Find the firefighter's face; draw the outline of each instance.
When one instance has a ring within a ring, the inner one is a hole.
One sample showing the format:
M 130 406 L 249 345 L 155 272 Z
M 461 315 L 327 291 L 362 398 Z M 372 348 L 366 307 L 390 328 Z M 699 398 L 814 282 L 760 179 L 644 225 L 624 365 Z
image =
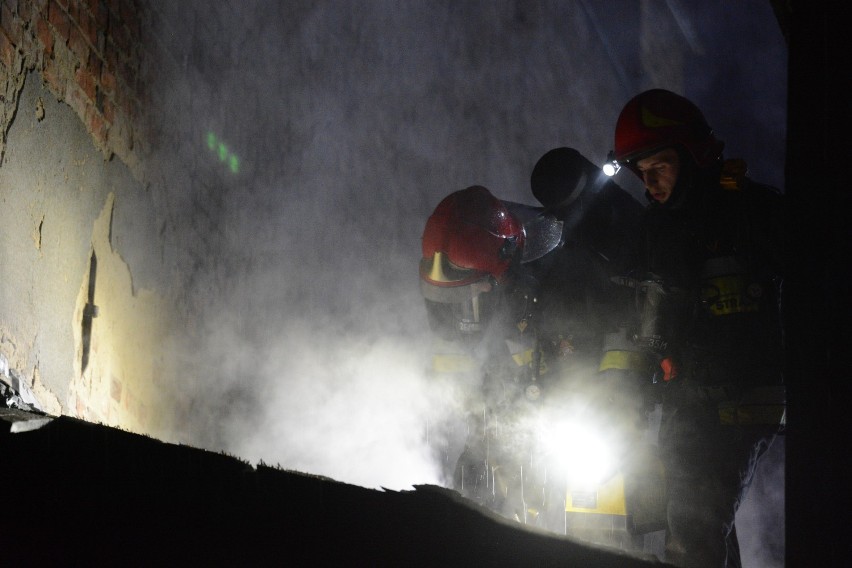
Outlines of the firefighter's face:
M 654 199 L 661 204 L 666 202 L 670 197 L 675 186 L 680 169 L 678 153 L 674 148 L 666 148 L 636 162 L 637 167 L 642 175 L 645 187 Z

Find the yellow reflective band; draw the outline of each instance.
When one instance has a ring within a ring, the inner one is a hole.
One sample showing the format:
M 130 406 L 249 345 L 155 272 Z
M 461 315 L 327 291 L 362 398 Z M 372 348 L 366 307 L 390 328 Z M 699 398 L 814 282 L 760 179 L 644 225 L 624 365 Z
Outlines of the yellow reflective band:
M 515 353 L 512 354 L 512 357 L 518 366 L 522 366 L 531 365 L 533 358 L 533 349 L 528 349 L 521 352 Z
M 785 405 L 781 404 L 750 404 L 738 405 L 731 403 L 729 404 L 720 404 L 718 409 L 719 413 L 720 423 L 724 425 L 781 425 L 783 421 L 785 409 Z
M 758 312 L 758 304 L 746 296 L 742 278 L 738 276 L 733 275 L 706 279 L 701 291 L 702 298 L 708 306 L 711 313 L 717 316 L 748 312 Z
M 434 354 L 432 360 L 432 370 L 437 373 L 467 373 L 475 371 L 477 367 L 476 361 L 467 355 L 461 354 Z
M 683 125 L 683 121 L 678 121 L 664 117 L 659 116 L 654 114 L 647 108 L 643 106 L 641 110 L 642 114 L 642 123 L 646 126 L 654 128 L 658 127 L 675 126 Z
M 643 369 L 648 365 L 644 354 L 634 351 L 612 350 L 606 352 L 602 358 L 599 368 L 599 372 L 612 369 L 619 370 L 639 370 Z
M 584 489 L 573 488 L 569 486 L 566 501 L 566 512 L 580 512 L 606 514 L 623 516 L 627 516 L 627 511 L 624 484 L 624 475 L 619 473 L 601 485 L 588 491 Z

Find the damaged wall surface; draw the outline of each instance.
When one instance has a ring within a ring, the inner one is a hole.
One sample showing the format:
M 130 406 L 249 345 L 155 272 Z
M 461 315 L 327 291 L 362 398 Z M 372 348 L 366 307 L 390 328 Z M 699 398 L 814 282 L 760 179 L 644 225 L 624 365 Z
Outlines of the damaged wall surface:
M 152 391 L 167 372 L 161 343 L 168 333 L 171 310 L 154 287 L 157 273 L 144 270 L 156 264 L 156 231 L 151 214 L 150 195 L 121 161 L 105 160 L 73 111 L 45 88 L 38 73 L 29 73 L 20 92 L 16 116 L 6 135 L 7 144 L 0 175 L 4 201 L 0 216 L 4 274 L 0 347 L 10 366 L 32 379 L 31 387 L 46 411 L 52 414 L 71 414 L 96 422 L 118 425 L 140 432 L 161 433 L 158 415 L 148 409 L 162 405 Z M 127 258 L 134 265 L 132 275 Z
M 3 189 L 2 228 L 4 278 L 0 311 L 0 352 L 11 372 L 29 386 L 43 410 L 53 415 L 66 414 L 156 435 L 167 435 L 172 412 L 159 392 L 173 374 L 163 345 L 174 328 L 174 287 L 163 269 L 162 238 L 150 187 L 143 183 L 139 168 L 146 143 L 139 110 L 144 89 L 138 78 L 142 59 L 138 5 L 132 2 L 51 1 L 3 3 L 0 21 L 0 62 L 3 90 L 0 184 Z

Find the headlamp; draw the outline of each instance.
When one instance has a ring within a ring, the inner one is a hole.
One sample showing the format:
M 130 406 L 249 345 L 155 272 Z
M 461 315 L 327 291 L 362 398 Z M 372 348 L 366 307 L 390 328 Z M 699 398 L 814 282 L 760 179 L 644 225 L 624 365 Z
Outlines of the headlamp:
M 602 167 L 604 174 L 610 177 L 614 176 L 621 169 L 621 165 L 619 163 L 614 157 L 614 153 L 611 149 L 607 156 L 607 161 Z

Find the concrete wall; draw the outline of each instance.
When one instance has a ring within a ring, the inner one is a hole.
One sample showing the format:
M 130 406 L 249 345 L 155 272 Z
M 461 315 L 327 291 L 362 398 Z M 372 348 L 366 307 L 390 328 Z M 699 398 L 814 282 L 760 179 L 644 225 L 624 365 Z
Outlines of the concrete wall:
M 137 9 L 134 2 L 47 1 L 3 3 L 0 31 L 0 79 L 5 95 L 3 102 L 0 231 L 3 283 L 0 295 L 0 352 L 32 388 L 44 410 L 156 435 L 167 435 L 172 413 L 159 385 L 173 377 L 162 346 L 172 328 L 174 309 L 167 282 L 163 281 L 154 206 L 139 169 L 142 142 L 138 131 L 141 90 L 138 75 L 141 60 Z

